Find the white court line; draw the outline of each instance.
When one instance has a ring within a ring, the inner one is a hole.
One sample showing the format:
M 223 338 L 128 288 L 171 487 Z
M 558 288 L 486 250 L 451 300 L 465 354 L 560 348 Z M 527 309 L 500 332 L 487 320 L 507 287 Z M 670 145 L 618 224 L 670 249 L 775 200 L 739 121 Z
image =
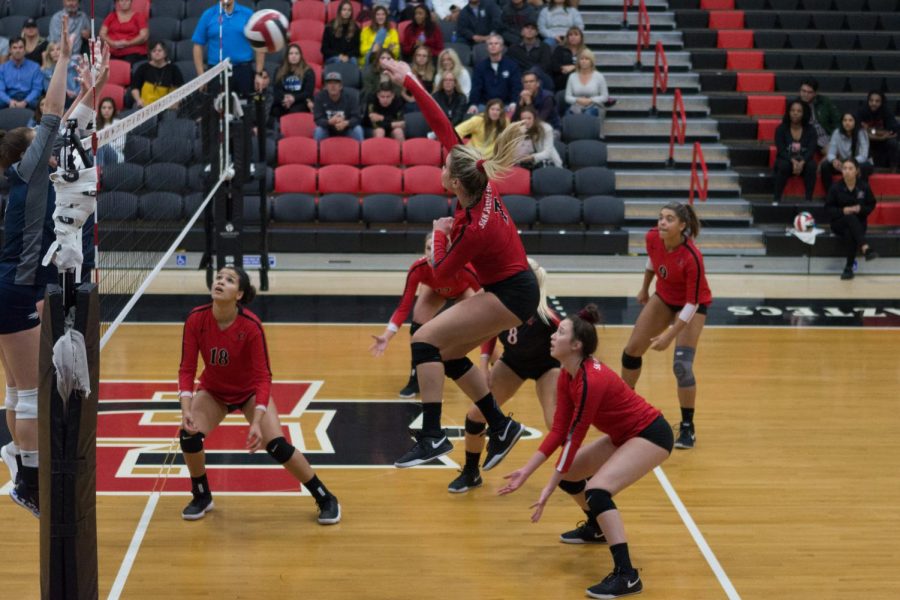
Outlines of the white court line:
M 159 499 L 159 492 L 154 492 L 150 496 L 128 549 L 121 565 L 115 581 L 109 594 L 108 600 L 118 600 L 124 587 L 140 547 L 142 541 L 154 512 Z
M 676 510 L 689 531 L 704 557 L 707 561 L 727 596 L 731 600 L 741 600 L 739 595 L 719 562 L 672 485 L 663 471 L 661 467 L 655 467 L 653 471 Z

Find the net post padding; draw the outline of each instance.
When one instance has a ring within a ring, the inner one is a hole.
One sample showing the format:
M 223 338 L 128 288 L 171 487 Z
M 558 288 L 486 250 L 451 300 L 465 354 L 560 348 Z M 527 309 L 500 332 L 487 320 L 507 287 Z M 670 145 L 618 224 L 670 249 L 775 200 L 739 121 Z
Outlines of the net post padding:
M 60 286 L 49 284 L 43 310 L 39 365 L 40 376 L 38 422 L 39 431 L 40 525 L 40 575 L 42 599 L 89 600 L 98 598 L 98 570 L 96 516 L 96 443 L 99 372 L 100 308 L 97 286 L 91 282 L 78 286 L 75 296 L 74 328 L 84 336 L 91 392 L 86 398 L 74 390 L 65 403 L 58 393 L 53 358 L 53 346 L 65 331 L 64 291 Z

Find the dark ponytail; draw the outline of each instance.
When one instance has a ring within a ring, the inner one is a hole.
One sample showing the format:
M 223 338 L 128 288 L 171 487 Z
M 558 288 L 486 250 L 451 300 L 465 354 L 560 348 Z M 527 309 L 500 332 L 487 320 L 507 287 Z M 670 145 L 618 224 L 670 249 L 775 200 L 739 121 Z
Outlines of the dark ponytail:
M 5 131 L 0 131 L 0 167 L 4 171 L 12 165 L 20 161 L 31 142 L 31 128 L 25 127 L 19 127 Z
M 572 323 L 572 335 L 573 339 L 582 342 L 582 352 L 583 358 L 591 355 L 596 351 L 598 344 L 598 338 L 595 326 L 601 321 L 601 317 L 598 308 L 595 304 L 589 303 L 575 315 L 568 317 Z
M 686 227 L 684 231 L 684 236 L 688 238 L 698 238 L 701 227 L 699 220 L 695 211 L 691 205 L 675 201 L 666 204 L 661 208 L 671 210 L 676 215 L 681 222 L 685 223 Z

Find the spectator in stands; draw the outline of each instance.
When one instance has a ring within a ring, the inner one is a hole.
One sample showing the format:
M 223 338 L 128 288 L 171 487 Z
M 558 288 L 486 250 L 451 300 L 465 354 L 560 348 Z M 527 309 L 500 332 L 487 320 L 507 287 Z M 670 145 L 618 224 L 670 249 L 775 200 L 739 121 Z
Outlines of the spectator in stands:
M 436 17 L 443 21 L 455 23 L 458 21 L 458 17 L 460 13 L 461 0 L 432 0 L 433 11 Z
M 8 60 L 9 48 L 9 40 L 7 37 L 0 35 L 0 64 L 4 63 Z
M 900 147 L 898 143 L 897 136 L 900 131 L 900 126 L 892 112 L 887 108 L 887 99 L 884 93 L 878 90 L 869 92 L 866 106 L 860 109 L 857 116 L 858 120 L 869 136 L 871 155 L 875 166 L 896 169 L 900 160 Z
M 359 99 L 355 90 L 347 91 L 343 89 L 342 77 L 339 72 L 332 71 L 325 74 L 325 89 L 316 94 L 314 103 L 313 114 L 316 126 L 313 137 L 318 141 L 333 136 L 348 136 L 363 142 L 363 130 L 360 124 L 360 114 Z
M 536 22 L 526 22 L 521 28 L 521 39 L 519 43 L 509 48 L 507 56 L 516 62 L 522 72 L 531 71 L 535 73 L 541 78 L 545 88 L 549 90 L 553 89 L 553 81 L 550 75 L 552 67 L 552 52 L 549 46 L 541 41 L 539 37 Z
M 526 71 L 522 77 L 522 88 L 513 118 L 513 120 L 520 120 L 520 115 L 523 108 L 528 107 L 534 109 L 542 121 L 549 124 L 554 129 L 560 129 L 560 118 L 554 94 L 542 88 L 541 80 L 534 71 Z
M 811 106 L 811 123 L 816 130 L 818 148 L 823 152 L 827 151 L 831 137 L 830 133 L 838 129 L 840 114 L 832 101 L 827 97 L 818 95 L 818 81 L 812 77 L 808 77 L 801 82 L 799 98 Z
M 605 109 L 613 105 L 615 101 L 609 97 L 609 92 L 604 76 L 596 70 L 594 52 L 586 48 L 581 51 L 578 56 L 578 69 L 569 75 L 565 90 L 565 99 L 569 107 L 568 112 L 575 114 L 587 114 L 595 116 L 601 119 L 600 126 L 602 132 L 602 118 L 605 113 Z
M 471 45 L 488 41 L 489 36 L 502 31 L 501 11 L 492 0 L 470 0 L 461 10 L 457 22 L 457 35 L 460 40 Z
M 97 164 L 101 166 L 120 163 L 124 162 L 124 151 L 125 137 L 121 136 L 100 147 L 97 151 Z M 114 100 L 108 96 L 100 100 L 96 119 L 97 131 L 101 130 L 117 121 L 117 111 Z
M 132 76 L 130 93 L 132 97 L 134 107 L 141 108 L 154 102 L 165 96 L 184 84 L 184 78 L 179 68 L 168 60 L 168 48 L 164 42 L 158 41 L 151 48 L 148 62 L 139 65 Z
M 440 29 L 434 22 L 431 14 L 424 5 L 419 5 L 414 8 L 413 17 L 408 27 L 404 30 L 401 42 L 402 53 L 407 60 L 411 60 L 415 49 L 421 46 L 428 47 L 431 56 L 437 56 L 444 48 L 443 36 Z
M 303 56 L 301 47 L 297 44 L 292 43 L 288 47 L 283 60 L 276 72 L 273 88 L 273 104 L 271 112 L 273 118 L 277 119 L 286 114 L 301 112 L 312 112 L 314 103 L 313 99 L 315 92 L 315 74 L 313 70 L 306 62 Z
M 360 49 L 360 27 L 353 18 L 353 7 L 349 0 L 342 0 L 335 18 L 325 27 L 321 44 L 321 51 L 325 64 L 341 62 L 358 61 Z
M 21 38 L 16 38 L 11 41 L 9 60 L 0 67 L 0 108 L 36 108 L 38 100 L 44 91 L 43 76 L 39 65 L 25 58 L 25 41 Z
M 414 15 L 415 9 L 422 6 L 429 15 L 433 12 L 433 6 L 431 0 L 389 0 L 388 5 L 389 13 L 392 19 L 398 22 L 403 21 L 410 21 L 414 19 Z
M 91 34 L 90 29 L 90 21 L 87 15 L 80 8 L 80 0 L 63 0 L 63 8 L 52 16 L 49 27 L 49 31 L 48 40 L 53 43 L 59 43 L 61 35 L 62 25 L 62 18 L 64 14 L 68 14 L 68 35 L 75 35 L 72 50 L 72 56 L 74 57 L 87 51 L 86 45 L 83 50 L 83 41 L 89 39 Z
M 521 121 L 526 129 L 526 136 L 521 145 L 519 154 L 522 158 L 519 165 L 532 170 L 546 166 L 562 167 L 562 160 L 554 144 L 555 137 L 552 127 L 542 120 L 533 106 L 524 106 L 519 112 Z
M 372 22 L 361 30 L 360 47 L 360 65 L 364 66 L 369 62 L 371 57 L 377 57 L 382 50 L 389 50 L 393 58 L 397 59 L 400 55 L 400 44 L 397 29 L 388 21 L 388 10 L 383 6 L 378 5 L 373 10 Z
M 527 23 L 536 23 L 538 18 L 538 13 L 534 7 L 526 3 L 525 0 L 509 0 L 503 8 L 501 15 L 502 27 L 501 34 L 507 47 L 512 47 L 521 41 L 521 31 L 523 26 Z
M 865 181 L 872 172 L 873 167 L 869 159 L 869 144 L 868 135 L 861 127 L 852 113 L 844 113 L 840 127 L 835 129 L 831 137 L 826 156 L 819 165 L 821 178 L 826 196 L 832 184 L 833 176 L 842 174 L 843 162 L 850 158 L 855 158 L 859 167 L 861 180 Z
M 204 11 L 201 16 L 192 37 L 193 45 L 193 62 L 198 76 L 219 63 L 220 39 L 219 14 L 221 10 L 224 14 L 221 31 L 222 56 L 231 60 L 233 66 L 229 89 L 244 97 L 249 97 L 256 91 L 263 91 L 269 84 L 269 78 L 264 68 L 265 52 L 255 52 L 243 32 L 244 28 L 252 15 L 253 10 L 232 0 L 221 0 L 221 5 L 217 3 Z M 215 79 L 210 86 L 215 94 L 218 83 Z
M 568 30 L 573 27 L 584 30 L 584 23 L 580 12 L 575 8 L 570 0 L 550 0 L 549 4 L 541 10 L 538 20 L 538 28 L 546 43 L 551 46 L 565 43 Z
M 463 139 L 468 138 L 467 143 L 476 148 L 488 159 L 493 156 L 496 139 L 508 125 L 508 121 L 504 107 L 504 100 L 495 98 L 488 101 L 483 112 L 473 116 L 456 126 L 456 132 Z
M 554 47 L 551 57 L 551 73 L 554 79 L 554 90 L 561 90 L 565 89 L 569 75 L 576 70 L 578 61 L 578 55 L 587 48 L 584 42 L 584 38 L 582 30 L 576 27 L 572 27 L 567 30 L 565 42 Z
M 774 167 L 774 201 L 780 202 L 789 177 L 795 175 L 803 177 L 805 189 L 805 198 L 808 202 L 812 200 L 816 177 L 814 154 L 817 148 L 816 131 L 810 123 L 810 105 L 798 98 L 790 102 L 781 124 L 776 129 L 774 137 L 777 150 Z
M 500 98 L 507 106 L 507 110 L 513 111 L 521 90 L 521 76 L 520 71 L 515 61 L 505 56 L 503 40 L 499 34 L 491 34 L 486 41 L 488 56 L 475 66 L 472 90 L 469 100 L 470 104 L 469 113 L 474 114 L 481 110 L 489 99 Z
M 378 89 L 374 100 L 368 104 L 365 123 L 371 137 L 391 137 L 400 142 L 405 141 L 404 100 L 396 95 L 394 85 L 389 81 L 381 84 Z
M 438 89 L 432 95 L 451 123 L 455 126 L 462 122 L 466 117 L 466 111 L 468 107 L 468 100 L 466 95 L 461 91 L 458 80 L 452 71 L 446 71 L 440 80 Z
M 132 64 L 147 58 L 148 52 L 147 42 L 149 38 L 149 31 L 146 14 L 142 11 L 133 11 L 132 0 L 115 0 L 115 9 L 104 20 L 99 33 L 99 38 L 109 45 L 111 58 L 128 61 Z
M 57 61 L 59 56 L 59 49 L 58 44 L 50 42 L 42 55 L 41 69 L 42 75 L 42 91 L 46 91 L 48 88 L 50 79 L 54 70 Z
M 48 44 L 47 40 L 40 36 L 36 20 L 32 18 L 27 18 L 23 25 L 21 36 L 25 42 L 25 58 L 37 64 L 42 64 L 42 56 Z M 5 55 L 8 51 L 8 47 L 6 51 L 0 50 Z
M 371 61 L 364 71 L 362 79 L 361 102 L 364 105 L 374 98 L 380 85 L 384 82 L 390 82 L 389 75 L 383 71 L 383 61 L 387 58 L 393 58 L 393 54 L 390 50 L 382 49 L 378 56 L 378 60 Z M 399 89 L 395 89 L 396 94 L 400 93 Z
M 440 89 L 440 84 L 443 76 L 447 73 L 453 73 L 455 78 L 460 92 L 468 98 L 471 92 L 472 84 L 471 77 L 467 69 L 462 66 L 460 59 L 455 50 L 451 49 L 446 49 L 438 55 L 437 65 L 438 67 L 434 82 L 435 90 Z
M 866 241 L 867 218 L 875 208 L 876 201 L 868 185 L 859 179 L 859 166 L 854 158 L 849 158 L 842 163 L 842 181 L 835 183 L 830 189 L 826 198 L 825 207 L 833 232 L 844 239 L 847 245 L 846 263 L 841 276 L 842 281 L 854 278 L 853 265 L 858 251 L 862 253 L 868 262 L 879 256 Z
M 416 48 L 414 52 L 410 66 L 412 74 L 422 83 L 426 90 L 430 90 L 434 89 L 434 84 L 437 72 L 434 63 L 432 54 L 428 46 L 423 45 Z M 410 95 L 406 100 L 409 102 L 414 102 L 414 98 Z

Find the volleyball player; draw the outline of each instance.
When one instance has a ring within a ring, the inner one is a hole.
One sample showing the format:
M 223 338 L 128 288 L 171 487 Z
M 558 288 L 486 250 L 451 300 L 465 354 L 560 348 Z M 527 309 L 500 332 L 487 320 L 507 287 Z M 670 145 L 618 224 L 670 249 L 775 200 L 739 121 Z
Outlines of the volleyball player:
M 532 521 L 537 522 L 556 486 L 566 491 L 584 511 L 598 542 L 608 542 L 615 567 L 602 581 L 587 589 L 587 595 L 596 598 L 614 598 L 640 592 L 643 586 L 639 573 L 631 564 L 623 522 L 612 497 L 665 461 L 673 448 L 673 433 L 660 411 L 648 403 L 631 388 L 611 369 L 592 356 L 598 344 L 595 325 L 600 318 L 595 305 L 589 305 L 575 316 L 564 319 L 551 339 L 551 355 L 560 361 L 562 368 L 557 387 L 557 406 L 551 431 L 525 466 L 506 476 L 508 483 L 497 492 L 502 495 L 515 492 L 557 448 L 563 447 L 556 467 L 533 507 Z M 591 424 L 605 434 L 585 446 L 581 445 Z M 561 537 L 564 542 L 574 542 L 566 537 L 576 532 L 568 532 Z
M 436 278 L 428 261 L 432 253 L 432 245 L 433 233 L 429 232 L 425 240 L 425 256 L 415 261 L 409 269 L 400 303 L 392 315 L 383 333 L 379 336 L 373 336 L 374 341 L 369 350 L 375 356 L 381 356 L 394 336 L 405 321 L 412 307 L 413 315 L 410 331 L 411 337 L 425 323 L 434 317 L 450 300 L 461 300 L 469 297 L 481 289 L 474 269 L 469 265 L 451 276 L 441 279 Z M 408 382 L 398 395 L 403 398 L 413 398 L 419 391 L 415 366 L 413 364 Z
M 179 374 L 179 393 L 182 411 L 181 448 L 191 477 L 193 498 L 181 513 L 185 520 L 198 520 L 215 507 L 205 471 L 204 437 L 219 425 L 229 412 L 241 412 L 250 424 L 246 444 L 247 449 L 251 454 L 262 448 L 310 491 L 319 507 L 318 523 L 325 525 L 338 523 L 341 518 L 341 509 L 337 499 L 318 478 L 303 454 L 285 439 L 277 413 L 277 406 L 270 395 L 271 373 L 263 328 L 259 318 L 246 308 L 256 293 L 246 272 L 239 267 L 227 266 L 217 271 L 212 290 L 212 303 L 193 309 L 185 323 Z M 194 387 L 198 351 L 203 358 L 204 368 L 196 393 Z
M 675 341 L 673 365 L 681 414 L 678 438 L 675 443 L 676 448 L 689 449 L 694 447 L 696 436 L 693 422 L 696 393 L 696 383 L 693 367 L 698 342 L 712 297 L 706 278 L 703 257 L 694 242 L 700 231 L 700 223 L 691 205 L 671 201 L 661 209 L 656 228 L 649 231 L 646 236 L 648 260 L 641 288 L 636 298 L 643 306 L 623 353 L 621 377 L 634 389 L 641 373 L 642 357 L 648 348 L 663 352 Z M 655 295 L 649 296 L 649 286 L 655 276 L 657 280 Z
M 444 375 L 451 377 L 474 402 L 488 423 L 489 439 L 484 469 L 491 469 L 504 458 L 523 433 L 525 427 L 501 412 L 482 374 L 466 356 L 468 351 L 501 332 L 520 325 L 534 315 L 540 298 L 537 282 L 527 263 L 525 253 L 515 225 L 502 202 L 492 181 L 505 174 L 515 163 L 524 132 L 520 124 L 511 125 L 498 136 L 493 156 L 486 160 L 477 149 L 462 145 L 451 123 L 435 101 L 411 73 L 409 65 L 385 57 L 381 64 L 392 80 L 412 94 L 428 124 L 448 154 L 440 175 L 444 188 L 454 193 L 458 201 L 454 216 L 434 221 L 433 254 L 431 264 L 437 278 L 460 272 L 469 262 L 475 268 L 484 291 L 454 305 L 421 327 L 413 337 L 412 352 L 423 401 L 423 428 L 412 448 L 395 462 L 396 467 L 412 467 L 449 453 L 453 448 L 440 426 Z
M 533 379 L 547 429 L 551 428 L 556 402 L 556 385 L 559 374 L 559 362 L 550 355 L 550 337 L 556 330 L 561 318 L 547 305 L 546 292 L 546 271 L 530 257 L 528 262 L 538 282 L 540 291 L 540 301 L 535 315 L 519 326 L 503 332 L 482 345 L 482 370 L 488 374 L 489 387 L 498 405 L 502 405 L 513 396 L 527 379 Z M 465 417 L 465 464 L 458 477 L 449 484 L 448 491 L 452 493 L 462 493 L 482 485 L 479 467 L 481 453 L 484 447 L 483 434 L 486 426 L 485 421 L 478 409 L 472 406 Z M 503 350 L 501 357 L 490 368 L 489 361 L 499 337 Z

